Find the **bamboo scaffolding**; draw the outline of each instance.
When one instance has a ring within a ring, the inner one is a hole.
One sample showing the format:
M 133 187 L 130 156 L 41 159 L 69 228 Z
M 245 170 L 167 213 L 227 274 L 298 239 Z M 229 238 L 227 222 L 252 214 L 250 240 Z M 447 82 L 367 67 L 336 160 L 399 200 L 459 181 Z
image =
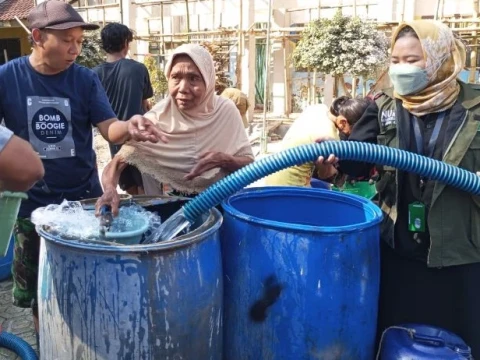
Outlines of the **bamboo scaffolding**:
M 437 0 L 436 3 L 436 10 L 434 16 L 434 20 L 438 20 L 439 13 L 441 4 L 441 0 Z
M 215 35 L 220 36 L 221 40 L 225 40 L 228 36 L 237 37 L 237 43 L 240 44 L 245 38 L 248 32 L 253 32 L 261 39 L 266 37 L 266 29 L 250 29 L 246 31 L 238 29 L 204 30 L 191 31 L 189 24 L 189 11 L 188 0 L 154 0 L 150 1 L 136 1 L 131 3 L 141 7 L 157 5 L 161 5 L 161 16 L 147 18 L 147 22 L 157 20 L 161 20 L 161 28 L 158 33 L 149 29 L 149 34 L 135 37 L 141 40 L 148 41 L 153 38 L 160 40 L 162 47 L 162 51 L 165 52 L 165 38 L 170 38 L 171 44 L 187 40 L 196 41 L 202 41 L 207 40 L 198 38 L 194 40 L 194 36 L 206 35 L 210 36 Z M 166 34 L 163 24 L 163 5 L 180 4 L 182 3 L 186 4 L 187 28 L 186 32 Z M 480 24 L 480 19 L 474 15 L 468 18 L 443 18 L 444 0 L 437 0 L 436 15 L 444 23 L 448 25 L 455 25 Z M 378 5 L 380 2 L 364 2 L 354 1 L 354 4 L 341 4 L 329 6 L 322 5 L 320 0 L 317 7 L 308 7 L 290 8 L 285 11 L 288 13 L 298 11 L 313 10 L 317 10 L 319 15 L 321 9 L 326 9 L 337 8 L 371 6 Z M 285 27 L 283 28 L 272 28 L 270 36 L 274 40 L 281 40 L 285 39 L 290 40 L 300 38 L 300 33 L 305 29 L 302 27 Z M 468 26 L 452 27 L 453 32 L 460 34 L 465 39 L 474 39 L 480 31 L 480 26 Z M 119 3 L 94 5 L 79 6 L 78 8 L 83 10 L 113 8 L 118 7 Z M 388 22 L 384 23 L 377 23 L 378 29 L 388 29 L 397 26 L 399 22 Z M 215 7 L 215 0 L 194 0 L 197 2 L 212 2 Z M 479 46 L 475 42 L 468 47 L 475 48 Z M 215 12 L 213 12 L 213 25 L 215 24 Z M 478 1 L 474 0 L 474 8 Z M 215 37 L 215 41 L 220 40 Z
M 265 62 L 265 71 L 264 94 L 263 122 L 261 137 L 260 142 L 261 146 L 261 153 L 266 154 L 268 150 L 267 115 L 267 108 L 269 104 L 270 86 L 270 72 L 271 50 L 271 35 L 272 13 L 272 4 L 273 0 L 269 0 L 268 7 L 268 19 L 267 32 Z
M 240 2 L 239 26 L 234 28 L 220 28 L 209 30 L 201 30 L 198 20 L 197 32 L 190 28 L 188 19 L 190 15 L 187 10 L 187 31 L 175 33 L 171 31 L 167 34 L 163 25 L 163 8 L 160 17 L 149 17 L 147 21 L 161 20 L 161 26 L 155 27 L 159 31 L 151 30 L 147 33 L 136 37 L 137 39 L 149 42 L 154 41 L 161 43 L 161 54 L 156 54 L 152 56 L 168 56 L 169 51 L 165 46 L 165 42 L 170 42 L 170 49 L 173 49 L 176 44 L 185 42 L 198 43 L 206 41 L 226 43 L 229 48 L 225 53 L 225 57 L 237 48 L 237 61 L 236 68 L 237 86 L 241 88 L 241 80 L 242 76 L 241 61 L 248 36 L 254 34 L 256 39 L 269 39 L 272 44 L 281 42 L 283 46 L 283 61 L 285 77 L 285 114 L 290 114 L 293 109 L 290 99 L 296 91 L 294 84 L 300 82 L 305 82 L 306 78 L 292 78 L 292 64 L 288 57 L 291 50 L 289 46 L 295 40 L 300 39 L 304 27 L 276 27 L 272 23 L 269 31 L 264 28 L 257 29 L 253 28 L 254 24 L 248 29 L 244 29 L 243 18 L 243 6 Z M 450 27 L 452 31 L 468 42 L 466 46 L 471 49 L 470 56 L 472 67 L 469 67 L 471 80 L 474 72 L 480 68 L 476 66 L 476 57 L 480 43 L 477 39 L 480 34 L 480 20 L 477 13 L 469 14 L 469 17 L 461 17 L 455 16 L 447 17 L 443 16 L 445 0 L 438 0 L 433 10 L 437 19 Z M 379 0 L 372 2 L 357 0 L 350 4 L 344 4 L 333 6 L 326 6 L 319 0 L 317 7 L 291 8 L 285 10 L 286 16 L 296 11 L 309 11 L 311 17 L 312 11 L 319 17 L 323 9 L 342 8 L 353 8 L 355 13 L 363 6 L 369 7 L 381 4 Z M 215 0 L 157 0 L 141 2 L 137 0 L 134 4 L 139 6 L 166 5 L 185 3 L 188 8 L 188 3 L 197 2 L 210 2 L 215 7 Z M 390 36 L 394 29 L 401 22 L 395 21 L 376 22 L 376 27 Z M 212 27 L 218 27 L 216 9 L 212 13 Z M 403 18 L 405 0 L 401 0 L 399 6 Z M 268 106 L 269 93 L 265 97 L 264 108 L 264 113 Z M 266 152 L 265 143 L 265 134 L 262 134 L 262 150 Z M 315 90 L 309 95 L 315 97 Z M 478 0 L 474 0 L 474 4 L 478 4 Z M 267 70 L 266 76 L 270 75 Z
M 144 7 L 148 6 L 161 5 L 161 4 L 168 5 L 174 4 L 183 3 L 186 1 L 184 0 L 155 0 L 153 1 L 142 1 L 132 2 L 133 5 Z M 198 2 L 209 2 L 212 0 L 195 0 Z
M 215 27 L 216 21 L 216 5 L 215 0 L 212 0 L 212 27 Z
M 450 29 L 454 32 L 467 32 L 480 31 L 480 27 L 466 27 L 464 28 L 452 28 Z
M 13 17 L 15 18 L 15 19 L 19 24 L 27 33 L 27 34 L 31 34 L 31 32 L 28 28 L 18 17 L 18 16 Z
M 162 2 L 161 7 L 161 19 L 162 17 L 161 26 L 161 32 L 164 33 L 164 24 L 163 20 L 164 14 L 164 6 Z M 161 43 L 162 45 L 162 52 L 165 53 L 166 51 L 165 42 L 163 38 Z
M 244 51 L 243 28 L 244 24 L 243 23 L 243 0 L 240 0 L 239 7 L 239 21 L 238 40 L 236 44 L 237 49 L 235 73 L 236 81 L 236 88 L 242 90 L 242 65 L 241 67 Z M 231 46 L 230 50 L 234 48 Z
M 167 5 L 179 3 L 183 2 L 185 0 L 155 0 L 153 1 L 142 1 L 132 2 L 132 4 L 143 7 L 148 6 L 164 4 Z M 284 10 L 287 12 L 305 11 L 312 10 L 318 10 L 319 6 L 315 6 L 313 7 L 305 7 L 291 8 Z M 320 10 L 321 9 L 333 9 L 340 8 L 351 7 L 354 5 L 348 4 L 340 4 L 338 5 L 326 5 L 320 6 Z M 359 7 L 379 5 L 379 2 L 367 2 L 363 3 L 356 3 L 357 8 Z M 208 2 L 211 0 L 196 0 L 199 2 Z
M 191 33 L 190 24 L 190 18 L 189 5 L 188 0 L 185 0 L 186 12 L 186 21 L 187 31 L 189 34 Z M 190 36 L 191 35 L 187 35 L 187 40 L 190 41 Z
M 472 47 L 470 55 L 470 69 L 469 73 L 468 82 L 473 83 L 475 82 L 476 74 L 476 69 L 475 67 L 477 63 L 477 47 Z M 472 17 L 477 19 L 478 15 L 478 10 L 479 0 L 473 0 L 473 10 Z M 477 45 L 478 41 L 478 33 L 477 31 L 473 31 L 471 35 L 473 39 L 473 44 L 471 45 Z
M 291 78 L 291 69 L 290 64 L 292 64 L 288 61 L 289 47 L 289 43 L 285 37 L 283 40 L 283 46 L 284 68 L 284 79 L 285 77 L 284 86 L 284 94 L 285 98 L 284 111 L 287 116 L 292 112 L 291 105 L 291 87 L 292 83 Z
M 92 5 L 81 6 L 77 6 L 76 9 L 81 10 L 97 9 L 112 8 L 118 7 L 121 5 L 118 3 L 113 3 L 111 4 Z
M 318 10 L 330 9 L 347 8 L 356 6 L 358 9 L 358 7 L 371 6 L 379 5 L 379 2 L 373 2 L 369 3 L 368 2 L 364 3 L 349 4 L 327 5 L 322 5 L 318 6 L 306 7 L 290 8 L 285 10 L 285 12 L 297 12 L 301 11 Z
M 453 23 L 451 24 L 460 23 L 480 23 L 480 19 L 476 18 L 471 18 L 453 19 L 447 19 L 446 18 L 438 20 L 444 23 Z
M 241 31 L 237 29 L 221 29 L 219 30 L 206 30 L 175 33 L 168 34 L 152 31 L 151 30 L 149 35 L 138 35 L 136 38 L 143 40 L 155 39 L 157 42 L 158 39 L 171 38 L 174 43 L 178 42 L 182 42 L 189 37 L 191 41 L 203 41 L 210 37 L 216 36 L 214 41 L 223 40 L 229 37 L 237 37 L 237 43 L 240 37 L 239 34 L 246 35 L 249 33 L 255 33 L 257 38 L 262 39 L 266 38 L 266 29 L 251 29 Z M 304 29 L 304 27 L 288 27 L 286 28 L 277 28 L 271 29 L 271 33 L 270 35 L 272 39 L 281 39 L 286 38 L 289 40 L 301 38 L 301 33 Z M 462 38 L 467 39 L 472 38 L 472 32 L 480 32 L 480 26 L 478 27 L 460 27 L 451 29 L 453 32 L 461 34 Z M 392 28 L 398 25 L 393 23 L 391 24 L 379 24 L 378 28 Z M 480 19 L 468 19 L 459 23 L 465 23 L 471 22 L 480 23 Z M 471 44 L 467 45 L 471 47 L 476 47 L 477 45 Z M 451 23 L 448 20 L 443 20 L 444 23 Z M 200 38 L 194 38 L 198 36 L 205 36 Z M 265 36 L 259 35 L 261 34 L 265 34 Z M 460 22 L 456 21 L 454 23 L 458 23 Z

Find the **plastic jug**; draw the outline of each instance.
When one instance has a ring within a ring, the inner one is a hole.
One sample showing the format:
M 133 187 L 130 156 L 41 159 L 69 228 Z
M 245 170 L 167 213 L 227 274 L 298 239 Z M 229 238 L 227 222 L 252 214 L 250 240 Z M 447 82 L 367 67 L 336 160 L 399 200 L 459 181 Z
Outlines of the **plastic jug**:
M 382 336 L 379 353 L 378 360 L 432 360 L 436 359 L 449 360 L 461 360 L 472 359 L 470 348 L 460 337 L 446 330 L 437 327 L 415 324 L 406 324 L 387 328 Z

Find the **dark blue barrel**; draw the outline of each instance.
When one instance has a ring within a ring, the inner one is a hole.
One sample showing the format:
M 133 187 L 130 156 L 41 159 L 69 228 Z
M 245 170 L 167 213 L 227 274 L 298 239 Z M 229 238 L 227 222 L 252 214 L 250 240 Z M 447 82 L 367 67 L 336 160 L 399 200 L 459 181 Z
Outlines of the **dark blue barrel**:
M 192 231 L 169 242 L 147 245 L 107 246 L 67 240 L 54 236 L 44 229 L 38 228 L 41 238 L 39 284 L 40 354 L 42 359 L 57 360 L 100 360 L 221 359 L 222 349 L 222 314 L 223 284 L 219 230 L 222 220 L 220 213 L 214 209 L 192 227 Z M 154 206 L 154 210 L 158 210 L 163 219 L 162 206 L 171 207 L 176 204 L 170 199 Z
M 431 326 L 416 324 L 405 324 L 389 328 L 382 335 L 379 360 L 405 360 L 409 359 L 422 360 L 471 360 L 471 350 L 467 344 L 458 336 L 448 331 L 441 328 Z
M 329 189 L 330 189 L 331 185 L 329 183 L 318 179 L 312 178 L 310 181 L 310 185 L 312 188 Z
M 379 224 L 382 218 L 381 210 L 370 201 L 360 197 L 326 190 L 288 187 L 250 188 L 231 197 L 224 203 L 224 223 L 221 234 L 224 270 L 224 359 L 233 360 L 260 359 L 264 360 L 337 359 L 372 360 L 374 355 L 379 285 Z
M 0 281 L 2 281 L 11 277 L 11 269 L 13 260 L 14 248 L 14 243 L 15 241 L 13 233 L 10 238 L 5 256 L 0 255 Z

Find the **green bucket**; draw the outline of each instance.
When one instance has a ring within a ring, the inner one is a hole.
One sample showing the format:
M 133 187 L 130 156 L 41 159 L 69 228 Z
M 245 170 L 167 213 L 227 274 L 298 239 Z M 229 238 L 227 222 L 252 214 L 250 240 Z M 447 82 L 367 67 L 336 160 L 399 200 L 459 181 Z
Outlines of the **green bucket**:
M 12 233 L 17 217 L 20 207 L 21 201 L 28 198 L 25 193 L 15 192 L 10 192 L 6 191 L 4 192 L 0 192 L 0 256 L 5 256 Z
M 333 187 L 333 190 L 356 195 L 361 196 L 370 200 L 371 200 L 376 196 L 377 192 L 375 184 L 368 181 L 357 181 L 359 182 L 352 183 L 346 182 L 342 188 Z

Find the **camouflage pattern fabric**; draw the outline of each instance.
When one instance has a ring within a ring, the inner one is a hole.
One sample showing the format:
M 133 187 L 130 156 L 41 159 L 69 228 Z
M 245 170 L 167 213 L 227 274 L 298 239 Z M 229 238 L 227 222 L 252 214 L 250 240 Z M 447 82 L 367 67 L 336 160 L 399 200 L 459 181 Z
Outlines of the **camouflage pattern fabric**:
M 29 308 L 32 306 L 32 301 L 36 300 L 39 257 L 40 239 L 35 230 L 35 225 L 27 219 L 18 218 L 15 225 L 14 232 L 14 257 L 12 266 L 13 282 L 13 304 L 18 307 Z

